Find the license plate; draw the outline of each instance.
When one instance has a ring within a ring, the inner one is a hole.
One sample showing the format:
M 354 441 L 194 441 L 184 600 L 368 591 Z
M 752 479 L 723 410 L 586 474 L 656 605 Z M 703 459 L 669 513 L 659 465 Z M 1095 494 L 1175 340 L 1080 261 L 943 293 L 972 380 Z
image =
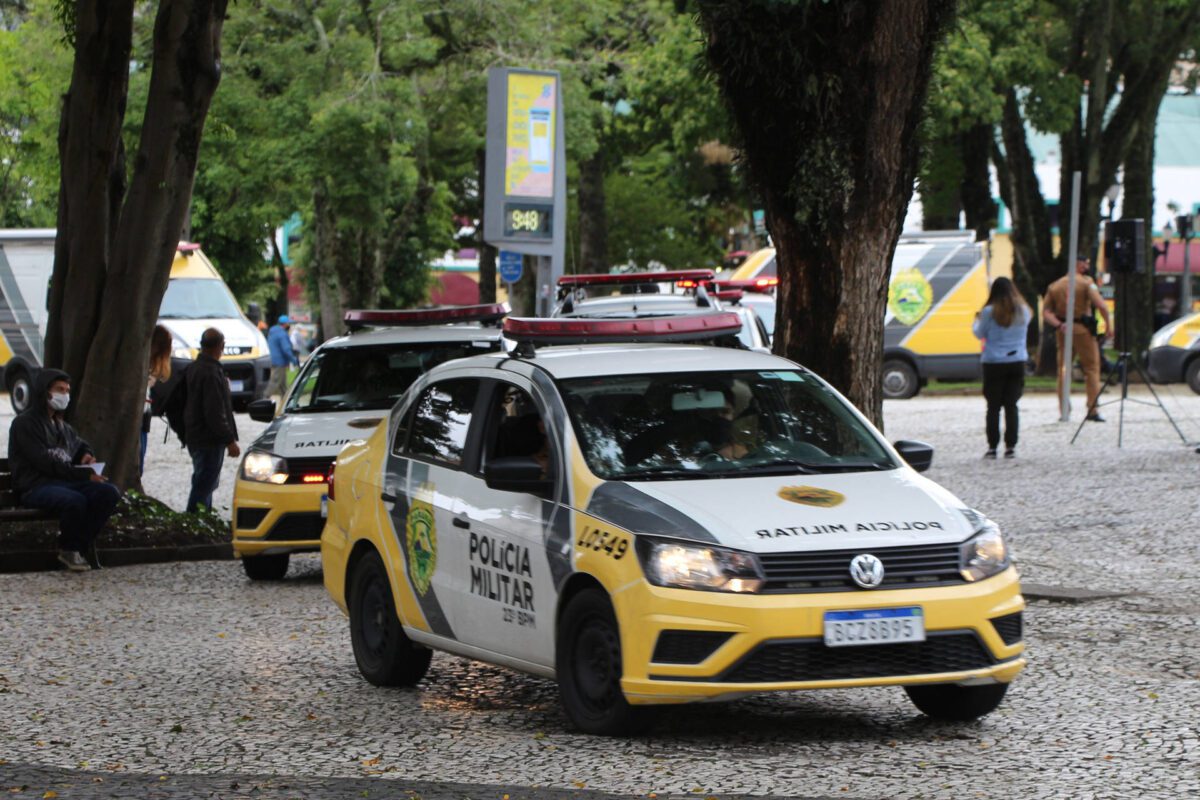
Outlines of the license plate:
M 244 382 L 240 380 L 231 380 L 229 381 L 231 392 L 240 392 L 244 390 Z
M 844 611 L 827 611 L 824 615 L 824 643 L 830 647 L 851 646 L 906 642 L 919 642 L 925 640 L 924 618 L 921 607 L 905 607 L 899 608 Z
M 322 495 L 320 502 L 320 514 L 321 518 L 327 518 L 328 510 L 328 495 Z

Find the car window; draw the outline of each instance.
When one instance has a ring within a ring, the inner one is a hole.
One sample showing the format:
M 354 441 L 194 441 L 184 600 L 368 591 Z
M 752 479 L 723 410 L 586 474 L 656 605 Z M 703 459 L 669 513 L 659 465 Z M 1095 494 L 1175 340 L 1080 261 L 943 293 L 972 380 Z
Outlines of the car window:
M 479 385 L 476 379 L 451 379 L 434 384 L 426 389 L 416 401 L 412 417 L 406 452 L 409 456 L 437 461 L 452 466 L 461 466 Z
M 645 374 L 562 380 L 560 386 L 589 467 L 598 477 L 613 480 L 696 478 L 885 469 L 898 466 L 877 437 L 861 422 L 848 405 L 813 375 L 799 370 L 745 371 Z
M 544 478 L 553 479 L 554 471 L 551 444 L 547 436 L 545 423 L 532 397 L 522 388 L 504 383 L 499 383 L 490 403 L 488 434 L 484 449 L 484 465 L 495 458 L 518 457 L 531 457 L 541 465 Z
M 298 379 L 299 387 L 289 399 L 284 412 L 305 412 L 359 410 L 379 410 L 391 408 L 408 387 L 422 374 L 437 365 L 450 360 L 479 354 L 500 348 L 498 338 L 453 343 L 427 343 L 337 347 L 322 349 L 313 356 Z
M 240 317 L 241 313 L 229 290 L 221 280 L 209 278 L 176 278 L 170 280 L 160 307 L 159 317 L 165 319 L 219 319 Z

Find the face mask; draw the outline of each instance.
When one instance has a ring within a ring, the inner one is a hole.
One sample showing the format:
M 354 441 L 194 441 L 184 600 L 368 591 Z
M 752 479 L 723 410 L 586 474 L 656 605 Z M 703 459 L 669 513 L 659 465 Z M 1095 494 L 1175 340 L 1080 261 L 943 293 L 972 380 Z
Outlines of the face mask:
M 69 393 L 61 394 L 56 393 L 51 395 L 50 402 L 50 406 L 57 411 L 65 411 L 70 403 L 70 397 Z

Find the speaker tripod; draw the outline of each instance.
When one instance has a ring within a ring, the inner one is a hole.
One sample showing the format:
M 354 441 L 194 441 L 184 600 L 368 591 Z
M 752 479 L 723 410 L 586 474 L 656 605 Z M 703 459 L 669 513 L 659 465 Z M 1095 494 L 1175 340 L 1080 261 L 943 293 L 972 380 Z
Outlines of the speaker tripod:
M 1151 406 L 1157 405 L 1166 417 L 1185 445 L 1189 445 L 1188 440 L 1161 401 L 1136 357 L 1131 352 L 1120 352 L 1117 361 L 1109 373 L 1097 397 L 1094 408 L 1087 409 L 1084 417 L 1071 440 L 1072 445 L 1091 414 L 1097 413 L 1102 406 L 1119 403 L 1118 420 L 1118 447 L 1122 447 L 1124 406 L 1126 401 Z M 1129 369 L 1131 364 L 1154 398 L 1154 402 L 1128 397 Z M 1102 402 L 1100 399 L 1108 388 L 1120 382 L 1120 397 Z

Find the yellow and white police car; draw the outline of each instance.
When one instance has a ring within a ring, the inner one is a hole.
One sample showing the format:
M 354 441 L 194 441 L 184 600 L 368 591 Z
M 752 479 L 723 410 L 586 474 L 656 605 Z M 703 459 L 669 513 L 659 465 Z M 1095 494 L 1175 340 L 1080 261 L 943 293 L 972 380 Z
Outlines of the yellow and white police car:
M 321 541 L 325 586 L 349 618 L 353 654 L 364 678 L 376 685 L 412 685 L 425 676 L 433 648 L 556 679 L 566 713 L 581 730 L 608 735 L 637 730 L 655 705 L 735 697 L 761 691 L 901 685 L 919 708 L 933 717 L 966 720 L 991 712 L 1024 665 L 1021 588 L 1001 533 L 989 519 L 918 473 L 931 463 L 932 448 L 914 441 L 891 444 L 821 378 L 784 358 L 737 349 L 629 341 L 709 339 L 742 323 L 731 313 L 633 320 L 506 319 L 505 336 L 518 342 L 515 351 L 446 363 L 421 376 L 370 437 L 340 451 L 330 484 L 329 516 Z M 549 347 L 557 342 L 622 342 Z
M 1166 383 L 1185 382 L 1195 393 L 1200 394 L 1200 313 L 1193 313 L 1184 316 L 1162 327 L 1152 336 L 1148 356 L 1148 376 L 1156 383 Z
M 345 317 L 350 333 L 322 344 L 308 359 L 283 401 L 277 417 L 275 402 L 267 398 L 249 404 L 251 418 L 272 423 L 248 449 L 238 472 L 233 499 L 233 546 L 251 580 L 279 580 L 286 574 L 291 553 L 318 550 L 329 470 L 339 449 L 348 442 L 369 436 L 414 379 L 442 362 L 499 350 L 502 336 L 496 325 L 509 309 L 503 304 L 404 311 L 349 311 Z

